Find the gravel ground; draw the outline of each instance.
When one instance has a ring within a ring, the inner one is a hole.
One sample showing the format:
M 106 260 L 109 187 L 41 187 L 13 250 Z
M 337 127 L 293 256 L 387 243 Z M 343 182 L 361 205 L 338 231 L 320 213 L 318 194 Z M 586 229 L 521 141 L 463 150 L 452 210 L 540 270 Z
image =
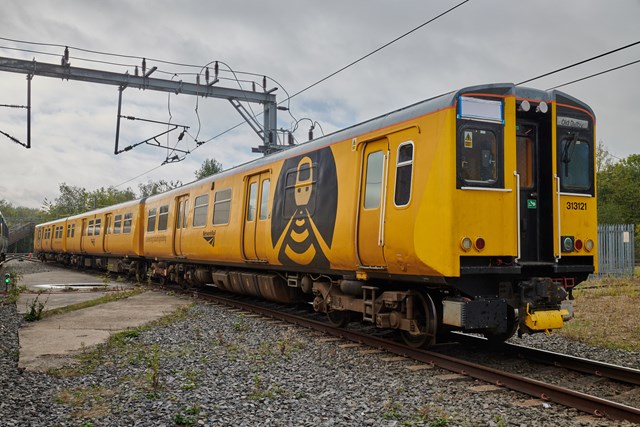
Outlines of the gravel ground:
M 0 305 L 0 426 L 170 426 L 181 425 L 236 426 L 519 426 L 628 425 L 589 418 L 580 413 L 555 404 L 527 406 L 528 396 L 506 390 L 483 392 L 473 391 L 469 388 L 485 384 L 469 380 L 446 380 L 438 377 L 450 373 L 439 369 L 411 370 L 412 361 L 385 361 L 389 354 L 364 354 L 361 348 L 343 348 L 344 341 L 326 341 L 317 333 L 248 315 L 216 305 L 197 303 L 172 322 L 121 336 L 117 343 L 85 355 L 92 369 L 76 369 L 75 376 L 20 372 L 17 368 L 19 318 L 13 305 Z M 592 348 L 564 340 L 560 337 L 533 336 L 516 342 L 539 347 L 548 347 L 577 355 L 638 367 L 639 354 Z

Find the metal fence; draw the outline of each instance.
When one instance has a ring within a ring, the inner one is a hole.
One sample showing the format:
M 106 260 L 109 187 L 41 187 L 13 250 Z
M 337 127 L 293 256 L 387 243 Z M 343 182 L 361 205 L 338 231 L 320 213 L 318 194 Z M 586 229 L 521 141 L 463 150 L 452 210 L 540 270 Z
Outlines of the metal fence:
M 598 253 L 599 261 L 598 276 L 608 275 L 611 276 L 632 276 L 634 272 L 635 255 L 634 224 L 598 224 Z

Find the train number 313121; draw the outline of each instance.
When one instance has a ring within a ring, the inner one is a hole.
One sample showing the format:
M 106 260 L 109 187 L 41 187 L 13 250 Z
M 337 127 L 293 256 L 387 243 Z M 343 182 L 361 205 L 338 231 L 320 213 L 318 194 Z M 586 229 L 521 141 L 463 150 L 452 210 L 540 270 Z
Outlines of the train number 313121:
M 587 203 L 585 202 L 566 202 L 566 206 L 567 210 L 580 210 L 582 211 L 587 210 Z

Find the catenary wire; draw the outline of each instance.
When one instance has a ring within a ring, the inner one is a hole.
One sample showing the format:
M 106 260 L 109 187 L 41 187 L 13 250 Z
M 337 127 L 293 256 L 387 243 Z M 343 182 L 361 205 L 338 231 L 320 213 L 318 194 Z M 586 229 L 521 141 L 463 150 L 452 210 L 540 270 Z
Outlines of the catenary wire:
M 548 91 L 569 85 L 575 83 L 592 78 L 598 76 L 617 70 L 639 63 L 640 63 L 640 60 L 636 60 L 625 64 L 620 66 L 615 67 L 596 73 L 575 80 L 559 85 L 547 89 Z
M 516 86 L 531 82 L 551 75 L 586 63 L 620 51 L 634 46 L 640 44 L 640 40 L 635 42 L 607 52 L 589 58 L 570 65 L 565 66 L 550 72 L 545 73 L 536 77 L 528 79 L 516 84 Z

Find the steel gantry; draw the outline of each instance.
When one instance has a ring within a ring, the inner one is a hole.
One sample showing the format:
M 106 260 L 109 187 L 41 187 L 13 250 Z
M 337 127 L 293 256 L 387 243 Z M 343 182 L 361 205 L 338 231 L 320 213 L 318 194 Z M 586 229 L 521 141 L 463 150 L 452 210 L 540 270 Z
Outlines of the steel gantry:
M 115 155 L 127 149 L 118 149 L 118 134 L 122 93 L 127 88 L 136 88 L 146 90 L 198 96 L 206 98 L 219 98 L 228 100 L 261 138 L 263 144 L 252 150 L 266 154 L 285 148 L 278 143 L 277 132 L 277 108 L 275 89 L 268 90 L 264 85 L 261 91 L 227 88 L 213 85 L 218 82 L 217 76 L 213 81 L 202 84 L 198 81 L 194 83 L 149 77 L 157 69 L 153 67 L 139 75 L 132 75 L 127 72 L 123 73 L 76 67 L 71 66 L 64 56 L 60 65 L 56 64 L 0 57 L 0 71 L 27 74 L 28 89 L 27 98 L 28 105 L 20 108 L 27 108 L 27 143 L 23 144 L 11 136 L 11 139 L 29 148 L 31 144 L 30 140 L 31 80 L 34 76 L 40 76 L 117 86 L 119 90 L 118 115 L 118 128 L 116 132 L 116 138 Z M 249 114 L 241 104 L 242 101 L 263 104 L 263 124 L 259 123 L 254 116 Z

